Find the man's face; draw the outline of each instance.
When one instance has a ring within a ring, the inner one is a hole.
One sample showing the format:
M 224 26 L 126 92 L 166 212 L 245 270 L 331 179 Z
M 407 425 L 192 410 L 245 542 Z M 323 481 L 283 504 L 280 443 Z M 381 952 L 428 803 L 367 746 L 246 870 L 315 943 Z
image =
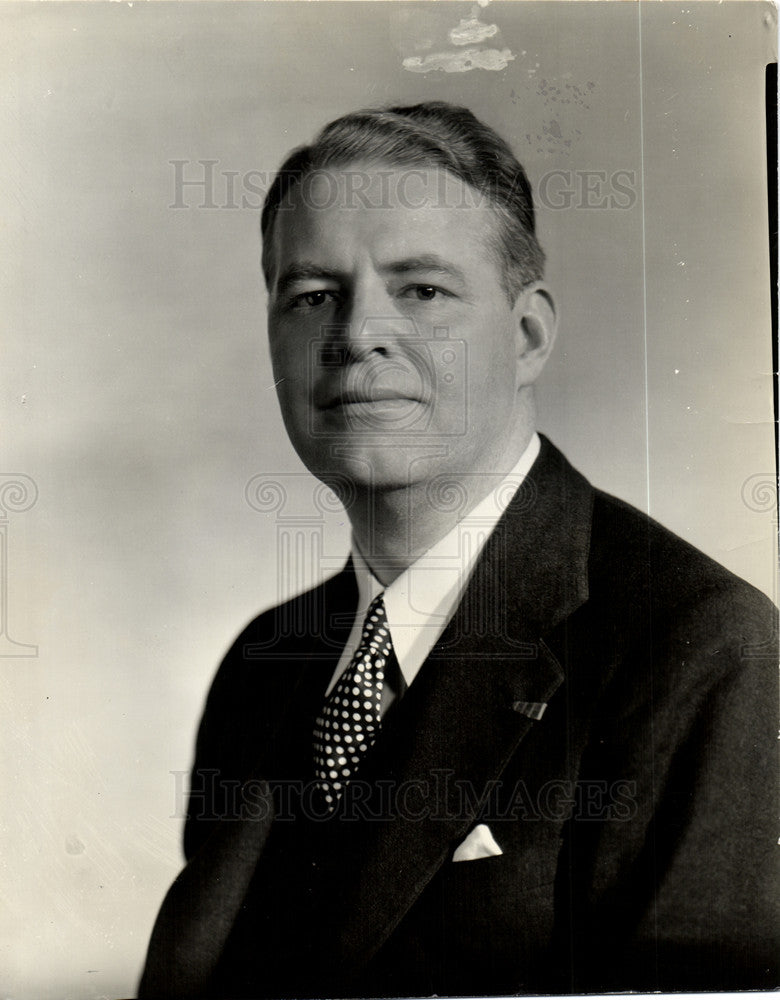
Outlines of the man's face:
M 517 434 L 518 349 L 523 336 L 497 264 L 497 218 L 460 179 L 440 171 L 362 169 L 358 195 L 355 166 L 313 178 L 292 190 L 292 207 L 281 208 L 275 220 L 269 308 L 270 348 L 281 408 L 291 441 L 307 467 L 317 475 L 342 474 L 358 486 L 392 490 L 445 473 L 455 478 L 482 472 L 508 471 L 518 456 L 511 450 Z

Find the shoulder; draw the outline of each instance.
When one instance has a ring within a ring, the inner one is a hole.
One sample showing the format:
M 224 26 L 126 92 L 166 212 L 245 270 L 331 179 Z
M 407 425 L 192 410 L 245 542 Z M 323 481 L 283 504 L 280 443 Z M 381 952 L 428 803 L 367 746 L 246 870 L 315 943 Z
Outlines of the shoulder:
M 588 611 L 605 629 L 642 636 L 643 642 L 660 640 L 682 628 L 689 641 L 704 641 L 710 637 L 718 649 L 723 637 L 740 646 L 764 645 L 769 656 L 774 656 L 777 610 L 765 595 L 639 509 L 591 485 L 545 437 L 538 465 L 539 494 L 553 510 L 546 527 L 564 538 L 545 537 L 547 547 L 554 545 L 566 547 L 569 561 L 575 557 L 586 561 Z
M 757 727 L 767 732 L 775 725 L 767 720 L 768 706 L 775 706 L 778 693 L 778 611 L 769 599 L 755 588 L 639 510 L 603 492 L 595 491 L 589 564 L 588 635 L 601 649 L 601 680 L 610 705 L 607 715 L 617 720 L 618 729 L 629 716 L 640 729 L 639 719 L 648 717 L 655 739 L 665 733 L 671 746 L 701 720 L 718 718 L 722 733 L 734 728 Z
M 606 586 L 618 603 L 639 602 L 663 621 L 670 617 L 694 619 L 703 607 L 708 609 L 709 624 L 743 621 L 748 632 L 753 626 L 765 631 L 776 618 L 777 610 L 768 598 L 744 580 L 646 514 L 627 503 L 600 490 L 594 490 L 589 567 L 590 586 L 598 593 Z
M 323 659 L 323 649 L 328 650 L 330 633 L 338 630 L 341 609 L 350 607 L 353 602 L 354 576 L 349 565 L 343 571 L 312 588 L 260 613 L 244 627 L 229 647 L 214 678 L 206 706 L 207 712 L 226 698 L 240 704 L 249 701 L 256 705 L 258 693 L 265 692 L 272 699 L 283 695 L 284 691 L 294 685 L 302 669 L 314 659 Z
M 717 691 L 723 693 L 735 684 L 741 688 L 743 702 L 755 705 L 761 697 L 775 705 L 778 680 L 778 611 L 765 595 L 642 511 L 591 485 L 550 442 L 544 441 L 539 496 L 552 496 L 545 546 L 562 548 L 568 553 L 561 566 L 581 559 L 584 601 L 553 636 L 559 654 L 567 661 L 569 681 L 581 687 L 583 693 L 598 691 L 614 694 L 617 716 L 646 702 L 655 717 L 665 704 L 671 712 L 684 715 Z
M 349 579 L 342 573 L 309 590 L 258 615 L 243 628 L 227 651 L 211 684 L 198 730 L 191 780 L 191 801 L 184 837 L 185 854 L 189 858 L 208 835 L 217 817 L 228 814 L 230 788 L 240 786 L 258 764 L 272 756 L 280 724 L 308 670 L 318 670 L 316 650 L 323 650 L 323 609 L 333 608 L 349 589 Z M 323 671 L 328 672 L 328 663 L 321 660 Z

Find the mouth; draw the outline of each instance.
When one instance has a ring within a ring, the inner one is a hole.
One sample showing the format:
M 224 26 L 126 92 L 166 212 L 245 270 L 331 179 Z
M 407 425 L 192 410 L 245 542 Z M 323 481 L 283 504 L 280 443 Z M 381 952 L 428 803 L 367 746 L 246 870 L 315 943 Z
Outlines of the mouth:
M 380 365 L 354 366 L 338 373 L 329 373 L 315 384 L 312 401 L 327 423 L 340 428 L 345 425 L 352 428 L 386 428 L 391 424 L 397 429 L 418 421 L 429 402 L 429 390 L 421 373 L 413 368 L 409 362 L 392 359 Z
M 321 403 L 315 399 L 325 426 L 338 433 L 403 431 L 413 429 L 424 419 L 425 401 L 413 392 L 395 387 L 382 387 L 374 385 L 333 392 L 323 396 Z
M 411 406 L 423 402 L 419 398 L 395 391 L 378 389 L 374 391 L 362 392 L 347 392 L 339 393 L 326 399 L 320 404 L 320 408 L 326 411 L 350 408 L 371 410 L 378 409 L 394 409 Z

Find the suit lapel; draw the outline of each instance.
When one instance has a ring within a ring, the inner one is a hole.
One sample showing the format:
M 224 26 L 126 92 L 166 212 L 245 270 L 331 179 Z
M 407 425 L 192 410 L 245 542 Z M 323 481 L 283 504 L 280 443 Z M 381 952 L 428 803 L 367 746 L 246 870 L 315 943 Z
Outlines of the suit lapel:
M 323 949 L 341 967 L 359 972 L 378 950 L 473 823 L 482 801 L 531 726 L 543 724 L 544 707 L 564 679 L 562 668 L 543 642 L 544 635 L 587 600 L 587 567 L 592 489 L 545 438 L 540 457 L 485 547 L 457 612 L 404 699 L 388 717 L 381 743 L 342 803 L 347 816 L 359 786 L 376 788 L 380 777 L 388 784 L 370 808 L 361 800 L 359 815 L 383 805 L 385 815 L 370 822 L 333 824 L 323 840 L 323 881 L 316 894 L 330 909 L 338 899 L 338 920 L 315 915 Z
M 344 570 L 311 593 L 311 600 L 304 605 L 302 620 L 311 630 L 305 638 L 305 648 L 300 639 L 286 644 L 285 658 L 290 662 L 285 667 L 299 672 L 289 697 L 278 715 L 262 761 L 254 771 L 254 777 L 270 778 L 275 781 L 310 780 L 312 767 L 312 741 L 313 721 L 324 702 L 325 692 L 351 631 L 358 598 L 357 584 L 350 559 Z M 274 658 L 274 669 L 286 669 Z

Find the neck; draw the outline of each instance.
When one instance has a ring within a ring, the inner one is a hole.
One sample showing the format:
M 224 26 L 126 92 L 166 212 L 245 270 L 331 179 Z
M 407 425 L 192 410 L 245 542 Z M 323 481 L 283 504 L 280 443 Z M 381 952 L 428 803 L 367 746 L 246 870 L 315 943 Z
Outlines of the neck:
M 491 465 L 496 471 L 476 470 L 465 476 L 449 475 L 437 495 L 431 496 L 430 478 L 393 489 L 360 491 L 350 508 L 349 514 L 355 541 L 365 561 L 382 585 L 387 586 L 451 530 L 500 483 L 516 464 L 528 445 L 534 432 L 530 428 L 524 435 L 516 437 L 502 460 Z

